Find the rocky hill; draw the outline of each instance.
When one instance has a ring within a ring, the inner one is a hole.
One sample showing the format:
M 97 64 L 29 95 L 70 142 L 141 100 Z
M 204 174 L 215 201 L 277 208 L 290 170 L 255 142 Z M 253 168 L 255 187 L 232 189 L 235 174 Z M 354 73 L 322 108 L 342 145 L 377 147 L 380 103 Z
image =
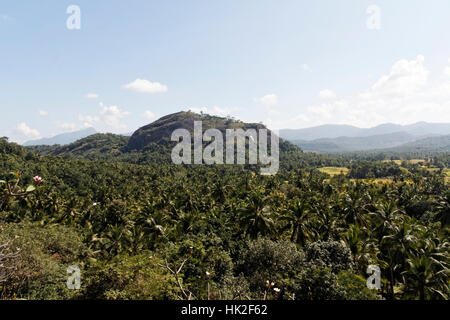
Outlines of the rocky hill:
M 226 136 L 226 129 L 241 129 L 245 130 L 252 129 L 262 129 L 266 128 L 263 124 L 257 123 L 245 123 L 239 120 L 183 111 L 165 116 L 135 131 L 130 138 L 122 135 L 108 134 L 95 134 L 79 140 L 73 143 L 62 146 L 57 145 L 53 146 L 31 146 L 26 148 L 42 155 L 47 155 L 82 158 L 92 160 L 110 160 L 135 163 L 152 163 L 171 162 L 171 151 L 177 142 L 171 141 L 172 133 L 177 129 L 186 129 L 193 135 L 194 121 L 202 121 L 202 126 L 203 132 L 208 129 L 213 128 L 220 130 L 225 138 Z M 286 141 L 280 139 L 280 154 L 295 154 L 300 157 L 302 153 L 298 147 Z M 269 130 L 268 137 L 272 134 Z
M 229 118 L 218 117 L 205 114 L 199 114 L 188 111 L 183 111 L 165 116 L 154 122 L 141 128 L 134 132 L 129 141 L 127 146 L 127 150 L 141 150 L 151 143 L 161 143 L 165 144 L 170 141 L 172 133 L 177 129 L 187 129 L 193 136 L 194 121 L 202 121 L 203 132 L 204 131 L 211 128 L 219 129 L 225 137 L 225 129 L 236 129 L 240 128 L 246 130 L 251 128 L 256 129 L 262 129 L 266 126 L 256 123 L 247 123 Z

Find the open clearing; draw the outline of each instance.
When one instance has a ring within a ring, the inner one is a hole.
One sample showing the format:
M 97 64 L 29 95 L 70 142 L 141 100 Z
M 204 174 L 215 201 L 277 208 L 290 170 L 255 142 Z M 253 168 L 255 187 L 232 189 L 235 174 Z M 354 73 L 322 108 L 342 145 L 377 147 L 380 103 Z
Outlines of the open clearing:
M 319 168 L 318 170 L 324 173 L 326 173 L 332 176 L 343 174 L 345 175 L 348 174 L 349 170 L 348 168 L 342 167 L 322 167 L 324 168 Z
M 424 159 L 411 159 L 409 160 L 383 160 L 383 162 L 393 162 L 399 165 L 401 165 L 403 161 L 405 161 L 410 164 L 415 164 L 422 163 L 424 164 L 428 161 Z

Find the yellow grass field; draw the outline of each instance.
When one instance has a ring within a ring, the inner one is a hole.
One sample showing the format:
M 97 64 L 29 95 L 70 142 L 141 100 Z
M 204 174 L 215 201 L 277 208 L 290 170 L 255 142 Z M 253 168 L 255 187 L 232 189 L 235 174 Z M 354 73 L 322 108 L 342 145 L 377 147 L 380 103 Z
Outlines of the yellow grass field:
M 374 179 L 350 179 L 350 181 L 359 182 L 361 182 L 373 184 L 389 184 L 394 183 L 393 179 L 385 178 L 378 178 Z M 398 181 L 397 180 L 396 185 L 399 185 L 403 183 L 411 184 L 415 183 L 413 181 L 408 179 L 403 182 L 402 181 Z
M 445 181 L 449 183 L 450 183 L 450 168 L 446 168 L 445 170 L 444 168 L 444 174 L 446 175 L 445 177 Z
M 318 169 L 320 171 L 328 174 L 332 177 L 340 174 L 348 175 L 349 169 L 344 167 L 323 167 Z M 386 184 L 394 182 L 392 179 L 380 178 L 378 179 L 349 179 L 352 181 L 359 181 L 370 182 L 380 184 Z M 450 183 L 450 168 L 445 168 L 444 173 L 446 182 Z M 422 159 L 414 159 L 409 161 L 416 163 L 426 161 Z M 430 171 L 435 171 L 440 170 L 437 168 L 426 168 Z M 395 160 L 396 163 L 401 164 L 401 160 Z M 411 181 L 405 181 L 408 183 L 414 183 Z M 391 160 L 386 160 L 383 162 L 388 162 Z M 406 171 L 406 169 L 402 168 Z
M 423 159 L 413 159 L 409 160 L 383 160 L 383 162 L 393 162 L 397 164 L 397 165 L 401 165 L 403 161 L 405 161 L 411 164 L 417 164 L 422 163 L 421 168 L 426 169 L 426 170 L 431 172 L 435 172 L 439 171 L 439 168 L 432 167 L 428 167 L 426 166 L 427 160 Z M 444 169 L 444 174 L 448 175 L 447 176 L 445 180 L 450 181 L 450 169 L 446 168 L 448 169 Z M 402 167 L 400 168 L 406 172 L 408 170 Z
M 318 170 L 324 173 L 326 173 L 332 176 L 343 174 L 345 175 L 348 174 L 349 170 L 348 168 L 342 167 L 322 167 L 324 168 L 319 168 Z
M 410 164 L 424 163 L 424 165 L 427 161 L 424 159 L 412 159 L 410 160 L 383 160 L 383 162 L 393 162 L 399 165 L 401 165 L 402 162 L 405 161 Z

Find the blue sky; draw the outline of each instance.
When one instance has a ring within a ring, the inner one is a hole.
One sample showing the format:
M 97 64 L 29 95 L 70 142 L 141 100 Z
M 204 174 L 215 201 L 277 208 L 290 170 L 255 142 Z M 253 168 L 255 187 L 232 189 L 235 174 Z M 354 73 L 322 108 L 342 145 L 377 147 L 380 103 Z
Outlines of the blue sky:
M 166 114 L 188 109 L 222 115 L 231 115 L 246 121 L 263 122 L 273 129 L 307 127 L 327 123 L 343 123 L 366 127 L 386 122 L 405 124 L 419 121 L 450 122 L 450 36 L 450 0 L 399 0 L 395 1 L 333 0 L 304 1 L 294 0 L 199 0 L 137 1 L 91 0 L 66 1 L 58 0 L 24 1 L 2 0 L 0 7 L 0 134 L 19 142 L 92 126 L 103 132 L 130 132 Z M 69 16 L 66 12 L 69 5 L 77 5 L 81 11 L 81 29 L 69 30 L 65 24 Z M 370 6 L 376 6 L 376 14 L 367 11 Z M 373 28 L 373 20 L 379 28 Z

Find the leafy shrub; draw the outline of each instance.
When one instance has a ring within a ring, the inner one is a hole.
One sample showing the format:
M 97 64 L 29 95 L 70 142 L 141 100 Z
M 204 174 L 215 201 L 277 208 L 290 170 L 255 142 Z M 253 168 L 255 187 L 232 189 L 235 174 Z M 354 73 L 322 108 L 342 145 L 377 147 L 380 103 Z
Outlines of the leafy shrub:
M 242 262 L 237 270 L 242 271 L 249 281 L 252 290 L 265 290 L 266 282 L 274 282 L 275 286 L 282 282 L 283 279 L 291 277 L 299 272 L 304 262 L 304 253 L 298 250 L 295 244 L 285 241 L 273 241 L 261 238 L 248 243 L 248 248 L 243 254 Z
M 180 294 L 174 278 L 169 274 L 167 270 L 160 266 L 163 262 L 149 253 L 134 256 L 124 255 L 119 255 L 115 257 L 110 261 L 99 262 L 90 268 L 87 273 L 88 279 L 84 297 L 90 299 L 109 299 L 132 300 L 153 300 L 176 299 Z
M 316 265 L 323 268 L 330 268 L 331 271 L 336 274 L 343 270 L 349 270 L 353 268 L 353 262 L 351 252 L 348 248 L 341 243 L 336 241 L 319 241 L 307 245 L 305 251 L 307 261 Z
M 296 300 L 341 300 L 345 299 L 345 289 L 339 284 L 337 276 L 328 268 L 323 268 L 313 265 L 309 265 L 298 274 L 291 283 L 290 289 L 288 285 L 288 291 L 291 291 Z
M 88 252 L 80 236 L 75 230 L 59 225 L 51 225 L 43 226 L 36 223 L 23 222 L 7 224 L 4 226 L 0 234 L 0 244 L 14 238 L 13 249 L 20 252 L 14 263 L 15 268 L 10 272 L 7 280 L 4 285 L 5 298 L 48 299 L 68 299 L 76 297 L 79 292 L 67 289 L 67 267 L 71 265 L 78 265 L 82 269 L 82 263 Z
M 175 269 L 181 265 L 182 261 L 186 260 L 181 272 L 186 288 L 193 293 L 196 298 L 207 298 L 207 286 L 208 282 L 215 287 L 223 287 L 223 284 L 231 278 L 233 274 L 233 263 L 228 252 L 221 248 L 221 239 L 212 235 L 208 237 L 206 236 L 191 237 L 182 241 L 180 244 L 168 243 L 166 247 L 161 249 L 169 264 Z
M 345 292 L 345 300 L 378 300 L 381 298 L 377 293 L 376 289 L 371 290 L 367 288 L 366 279 L 360 276 L 347 271 L 341 271 L 338 275 L 338 282 Z

